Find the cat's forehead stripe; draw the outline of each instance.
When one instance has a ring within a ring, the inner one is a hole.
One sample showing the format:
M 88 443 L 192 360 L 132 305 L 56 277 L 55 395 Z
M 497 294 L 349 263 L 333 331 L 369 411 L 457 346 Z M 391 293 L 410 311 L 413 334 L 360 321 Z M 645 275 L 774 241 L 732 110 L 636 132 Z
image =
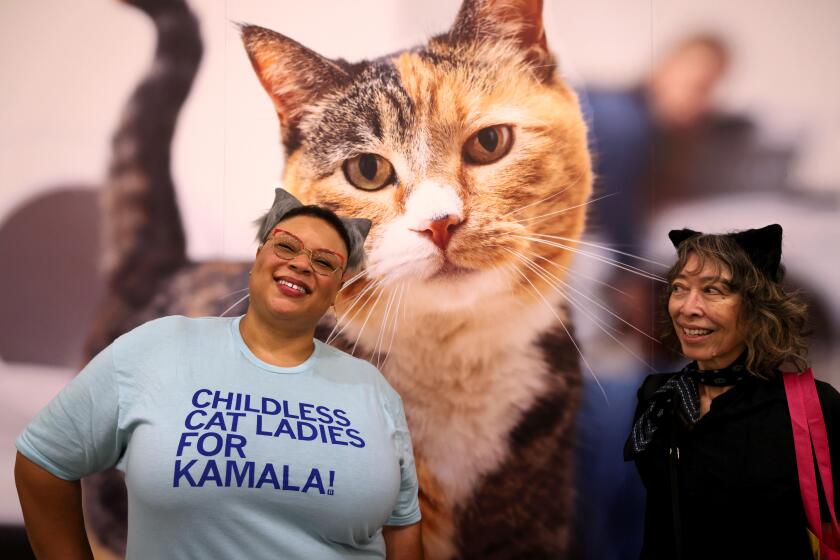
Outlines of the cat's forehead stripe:
M 425 144 L 430 137 L 452 136 L 447 129 L 463 111 L 455 83 L 447 81 L 448 85 L 442 86 L 441 78 L 446 75 L 460 75 L 466 65 L 475 73 L 492 73 L 489 67 L 477 60 L 467 61 L 446 50 L 420 48 L 350 65 L 345 62 L 343 67 L 353 79 L 348 87 L 324 99 L 302 127 L 309 162 L 318 177 L 326 177 L 334 172 L 337 164 L 349 157 L 368 151 L 380 153 L 382 146 L 414 153 L 416 165 L 424 166 L 429 159 L 428 149 L 417 151 L 418 144 Z M 441 130 L 425 130 L 429 125 Z M 449 146 L 439 146 L 444 152 Z M 486 78 L 478 83 L 488 83 Z
M 322 173 L 330 173 L 336 161 L 342 160 L 352 153 L 358 153 L 383 140 L 386 134 L 394 140 L 405 141 L 414 121 L 414 102 L 404 88 L 397 70 L 392 61 L 381 59 L 364 64 L 357 73 L 351 86 L 324 101 L 316 117 L 306 131 L 308 154 L 316 165 L 323 166 Z
M 426 58 L 422 52 L 407 51 L 391 60 L 408 97 L 415 100 L 415 117 L 421 123 L 429 124 L 430 121 L 441 119 L 445 120 L 458 108 L 452 103 L 443 103 L 439 96 L 441 92 L 441 74 L 434 60 Z M 435 119 L 432 115 L 437 115 L 440 119 Z

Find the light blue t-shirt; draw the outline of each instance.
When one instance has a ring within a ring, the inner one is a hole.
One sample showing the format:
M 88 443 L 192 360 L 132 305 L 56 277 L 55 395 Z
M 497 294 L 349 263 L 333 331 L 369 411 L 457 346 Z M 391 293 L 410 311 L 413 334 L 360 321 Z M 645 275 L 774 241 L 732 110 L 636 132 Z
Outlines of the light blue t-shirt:
M 315 340 L 315 352 L 302 364 L 287 369 L 262 362 L 246 347 L 239 330 L 240 318 L 202 318 L 168 317 L 147 323 L 121 337 L 102 352 L 36 416 L 17 440 L 18 451 L 60 478 L 74 480 L 115 465 L 124 472 L 128 493 L 128 559 L 282 558 L 286 559 L 385 558 L 382 525 L 407 525 L 420 521 L 414 460 L 401 400 L 374 366 Z

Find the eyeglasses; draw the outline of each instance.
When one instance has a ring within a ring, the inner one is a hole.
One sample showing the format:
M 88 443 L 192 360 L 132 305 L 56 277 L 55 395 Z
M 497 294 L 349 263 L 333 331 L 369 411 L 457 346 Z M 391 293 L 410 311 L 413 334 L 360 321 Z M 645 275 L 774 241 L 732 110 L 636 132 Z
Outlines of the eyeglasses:
M 303 252 L 308 255 L 310 264 L 314 272 L 321 275 L 328 276 L 333 274 L 344 267 L 345 259 L 342 255 L 328 249 L 323 248 L 311 250 L 305 248 L 304 244 L 298 237 L 287 231 L 275 227 L 272 233 L 273 237 L 266 242 L 271 246 L 275 255 L 282 260 L 292 260 Z

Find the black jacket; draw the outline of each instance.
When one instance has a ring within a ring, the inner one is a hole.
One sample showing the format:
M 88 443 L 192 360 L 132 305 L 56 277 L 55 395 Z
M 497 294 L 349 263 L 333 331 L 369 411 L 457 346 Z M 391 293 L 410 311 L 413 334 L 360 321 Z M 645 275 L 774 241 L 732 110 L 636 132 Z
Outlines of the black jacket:
M 774 559 L 785 560 L 812 559 L 806 532 L 806 520 L 800 494 L 791 425 L 783 383 L 776 375 L 770 382 L 751 377 L 713 400 L 710 411 L 691 427 L 685 426 L 676 414 L 665 418 L 650 445 L 634 459 L 647 492 L 642 559 Z M 826 424 L 834 474 L 835 498 L 840 497 L 837 482 L 840 477 L 840 395 L 831 385 L 817 381 L 817 388 Z M 636 418 L 647 408 L 649 396 L 674 374 L 658 374 L 647 377 L 639 390 Z M 679 510 L 681 553 L 676 553 L 673 507 Z M 672 499 L 672 474 L 678 491 L 676 504 Z M 668 467 L 673 460 L 674 470 Z

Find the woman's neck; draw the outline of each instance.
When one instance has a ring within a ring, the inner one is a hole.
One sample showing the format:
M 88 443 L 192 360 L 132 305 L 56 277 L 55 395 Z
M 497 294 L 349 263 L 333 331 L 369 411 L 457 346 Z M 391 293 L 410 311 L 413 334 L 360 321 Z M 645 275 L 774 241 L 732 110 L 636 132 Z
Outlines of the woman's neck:
M 719 396 L 725 393 L 734 387 L 734 384 L 728 385 L 713 385 L 702 382 L 698 384 L 698 395 L 700 403 L 700 413 L 701 417 L 708 413 L 710 409 L 712 401 Z M 723 370 L 733 365 L 741 355 L 739 354 L 736 358 L 729 360 L 722 366 L 716 363 L 708 362 L 697 362 L 697 367 L 701 372 L 713 370 Z
M 239 324 L 240 333 L 245 343 L 252 353 L 260 359 L 272 365 L 283 367 L 294 367 L 306 361 L 311 355 L 314 350 L 314 327 L 310 330 L 302 330 L 293 326 L 269 323 L 260 319 L 257 313 L 249 309 Z
M 733 388 L 735 385 L 719 386 L 714 386 L 702 384 L 698 384 L 698 395 L 700 403 L 700 414 L 702 418 L 710 409 L 712 400 Z

